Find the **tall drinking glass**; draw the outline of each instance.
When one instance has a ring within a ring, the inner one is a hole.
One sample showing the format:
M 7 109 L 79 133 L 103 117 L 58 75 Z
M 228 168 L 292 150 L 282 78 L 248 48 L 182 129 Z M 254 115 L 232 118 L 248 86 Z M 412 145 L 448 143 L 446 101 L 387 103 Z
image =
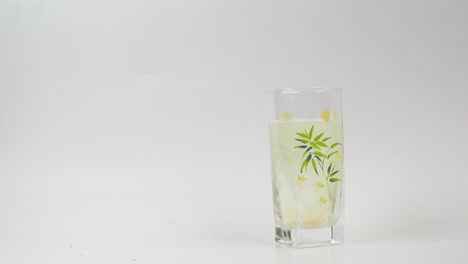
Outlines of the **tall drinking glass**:
M 343 241 L 344 235 L 343 192 L 344 177 L 343 162 L 344 155 L 343 150 L 342 101 L 341 88 L 310 88 L 308 89 L 284 89 L 276 90 L 271 93 L 271 115 L 269 123 L 272 180 L 275 222 L 276 228 L 275 239 L 279 244 L 295 247 L 306 247 L 339 244 Z

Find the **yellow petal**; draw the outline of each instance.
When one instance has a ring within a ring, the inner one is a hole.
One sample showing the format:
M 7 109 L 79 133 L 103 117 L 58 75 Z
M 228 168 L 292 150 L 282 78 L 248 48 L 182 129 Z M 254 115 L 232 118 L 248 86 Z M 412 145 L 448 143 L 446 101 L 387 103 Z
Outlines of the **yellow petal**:
M 330 114 L 330 112 L 326 109 L 324 109 L 320 116 L 325 122 L 329 122 Z
M 343 158 L 342 154 L 338 153 L 336 153 L 336 158 L 338 159 L 342 159 Z
M 317 188 L 323 188 L 326 186 L 321 182 L 320 181 L 316 183 Z
M 327 202 L 327 201 L 324 197 L 320 197 L 320 201 L 322 204 L 326 204 Z
M 298 181 L 303 182 L 307 179 L 303 176 L 301 175 L 300 175 L 298 176 L 297 177 Z
M 283 113 L 283 117 L 284 121 L 289 121 L 293 119 L 293 114 L 288 112 L 289 111 L 284 111 Z

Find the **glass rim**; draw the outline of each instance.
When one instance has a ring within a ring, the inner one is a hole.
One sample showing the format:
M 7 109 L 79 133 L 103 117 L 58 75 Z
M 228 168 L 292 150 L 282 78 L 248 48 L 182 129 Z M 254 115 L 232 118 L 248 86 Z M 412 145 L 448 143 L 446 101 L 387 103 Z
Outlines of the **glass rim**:
M 324 92 L 341 92 L 343 88 L 339 87 L 307 87 L 303 88 L 280 88 L 270 91 L 270 93 L 276 94 L 280 94 L 299 93 L 305 93 Z

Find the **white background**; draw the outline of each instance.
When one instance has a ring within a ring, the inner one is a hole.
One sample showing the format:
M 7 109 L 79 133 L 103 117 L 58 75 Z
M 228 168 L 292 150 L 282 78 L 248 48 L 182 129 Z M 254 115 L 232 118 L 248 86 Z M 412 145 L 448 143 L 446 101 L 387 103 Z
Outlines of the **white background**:
M 210 263 L 407 263 L 467 263 L 468 216 L 466 163 L 468 143 L 468 2 L 463 0 L 317 1 L 149 1 L 1 0 L 0 5 L 0 263 L 191 263 L 205 260 Z M 342 86 L 345 124 L 346 222 L 347 245 L 299 251 L 275 248 L 267 130 L 267 92 L 275 87 Z

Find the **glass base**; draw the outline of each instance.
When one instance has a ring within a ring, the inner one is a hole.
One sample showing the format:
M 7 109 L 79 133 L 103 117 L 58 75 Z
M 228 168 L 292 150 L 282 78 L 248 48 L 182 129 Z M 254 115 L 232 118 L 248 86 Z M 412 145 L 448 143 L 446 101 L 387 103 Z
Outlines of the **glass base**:
M 308 229 L 302 228 L 284 229 L 280 227 L 276 227 L 275 237 L 275 241 L 282 246 L 298 248 L 316 247 L 343 244 L 343 239 L 337 238 L 336 233 L 335 227 L 311 228 Z

